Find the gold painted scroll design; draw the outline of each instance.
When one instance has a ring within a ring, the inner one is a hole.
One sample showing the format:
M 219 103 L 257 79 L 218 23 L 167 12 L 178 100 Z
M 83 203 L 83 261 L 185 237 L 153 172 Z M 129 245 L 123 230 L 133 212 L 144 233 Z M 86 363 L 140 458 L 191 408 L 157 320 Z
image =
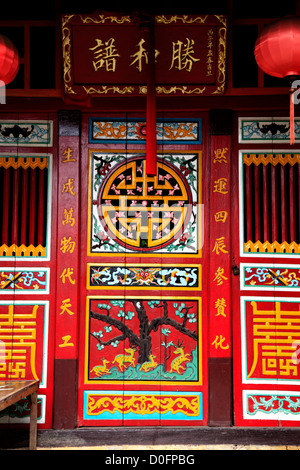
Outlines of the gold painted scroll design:
M 171 412 L 172 414 L 181 413 L 187 416 L 199 416 L 199 396 L 195 395 L 187 396 L 188 397 L 180 396 L 176 397 L 170 396 L 163 396 L 147 395 L 146 393 L 143 395 L 136 395 L 134 394 L 127 396 L 120 395 L 116 396 L 101 396 L 103 397 L 93 396 L 91 392 L 88 396 L 87 407 L 87 415 L 100 415 L 101 413 L 108 412 L 112 414 L 118 412 L 126 414 L 131 413 L 142 415 L 157 413 L 164 414 Z

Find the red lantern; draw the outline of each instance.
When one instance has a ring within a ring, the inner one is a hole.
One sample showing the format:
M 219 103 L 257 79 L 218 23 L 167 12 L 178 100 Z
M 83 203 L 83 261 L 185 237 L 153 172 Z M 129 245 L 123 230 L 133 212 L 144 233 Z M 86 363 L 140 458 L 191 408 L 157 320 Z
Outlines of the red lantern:
M 0 34 L 0 79 L 6 85 L 13 81 L 17 74 L 19 69 L 19 57 L 18 52 L 16 48 L 11 41 L 6 37 Z
M 300 18 L 285 18 L 266 26 L 261 33 L 258 38 L 255 45 L 255 58 L 258 65 L 266 74 L 281 78 L 287 78 L 292 83 L 296 78 L 300 76 Z M 294 117 L 293 94 L 295 90 L 291 87 L 290 110 L 290 143 L 294 144 Z

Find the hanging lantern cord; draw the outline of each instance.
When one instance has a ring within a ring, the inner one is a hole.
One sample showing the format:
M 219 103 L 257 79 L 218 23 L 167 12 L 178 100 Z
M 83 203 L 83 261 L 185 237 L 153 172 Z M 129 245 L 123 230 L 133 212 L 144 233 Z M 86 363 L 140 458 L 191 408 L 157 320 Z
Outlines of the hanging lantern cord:
M 154 20 L 149 23 L 149 30 L 148 34 L 149 40 L 148 73 L 147 76 L 147 106 L 146 119 L 147 123 L 146 132 L 146 171 L 148 175 L 156 176 L 157 170 L 157 159 L 156 122 L 156 98 L 155 75 L 155 39 Z
M 146 119 L 146 173 L 150 176 L 155 176 L 157 173 L 157 151 L 156 128 L 156 96 L 155 73 L 155 19 L 149 14 L 144 12 L 140 13 L 135 12 L 132 16 L 134 22 L 145 34 L 147 38 L 148 48 L 147 88 L 147 96 Z
M 263 72 L 274 77 L 283 78 L 287 79 L 290 85 L 290 144 L 293 145 L 295 140 L 294 105 L 299 103 L 295 101 L 296 95 L 296 90 L 300 84 L 300 50 L 299 46 L 300 42 L 300 16 L 287 17 L 271 23 L 265 26 L 260 33 L 256 41 L 254 51 L 256 62 Z
M 298 102 L 295 102 L 296 96 L 295 98 L 295 93 L 298 89 L 300 85 L 300 83 L 299 76 L 294 75 L 290 75 L 286 77 L 289 81 L 290 85 L 290 91 L 289 89 L 290 95 L 290 145 L 293 145 L 295 142 L 295 115 L 294 108 L 295 104 L 298 104 Z

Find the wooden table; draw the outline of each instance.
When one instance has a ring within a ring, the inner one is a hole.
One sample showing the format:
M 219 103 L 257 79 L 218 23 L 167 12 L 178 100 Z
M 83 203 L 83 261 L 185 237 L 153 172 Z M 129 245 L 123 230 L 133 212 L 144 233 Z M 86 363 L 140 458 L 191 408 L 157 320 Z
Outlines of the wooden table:
M 29 396 L 30 396 L 31 400 L 30 425 L 30 429 L 29 444 L 30 450 L 35 450 L 37 442 L 37 393 L 39 386 L 39 380 L 19 380 L 17 381 L 0 381 L 0 411 L 4 410 L 4 409 Z

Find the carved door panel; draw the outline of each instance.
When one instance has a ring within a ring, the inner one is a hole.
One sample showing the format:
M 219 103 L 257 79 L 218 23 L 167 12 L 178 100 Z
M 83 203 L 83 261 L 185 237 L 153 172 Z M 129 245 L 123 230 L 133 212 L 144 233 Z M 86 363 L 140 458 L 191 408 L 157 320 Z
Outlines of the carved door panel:
M 56 137 L 56 115 L 11 115 L 7 114 L 0 116 L 0 197 L 1 201 L 0 218 L 0 380 L 40 380 L 38 398 L 38 427 L 51 427 L 52 422 L 54 343 L 55 300 L 53 278 L 53 271 L 55 264 L 55 237 L 51 237 L 51 231 L 56 232 L 55 220 L 52 216 L 55 211 L 55 202 L 56 184 L 53 175 L 58 170 L 52 158 L 57 146 Z M 17 407 L 12 407 L 0 413 L 0 423 L 25 423 L 29 421 L 30 408 L 28 400 L 24 398 Z
M 82 238 L 81 267 L 81 322 L 79 388 L 79 423 L 83 425 L 198 425 L 206 422 L 206 390 L 203 366 L 205 352 L 203 332 L 205 325 L 202 297 L 202 256 L 201 235 L 202 197 L 203 119 L 198 117 L 169 118 L 165 116 L 157 122 L 158 153 L 157 176 L 146 175 L 145 134 L 145 120 L 131 117 L 117 117 L 84 117 L 83 128 L 82 205 L 82 225 L 87 228 Z
M 239 148 L 236 153 L 236 180 L 240 182 L 234 193 L 239 195 L 239 201 L 235 200 L 235 220 L 239 220 L 239 239 L 235 238 L 235 262 L 240 270 L 240 277 L 235 277 L 233 286 L 240 294 L 239 298 L 233 295 L 234 363 L 235 425 L 258 426 L 299 425 L 300 370 L 298 361 L 300 333 L 300 272 L 299 257 L 300 253 L 299 220 L 299 150 L 289 146 L 289 121 L 283 118 L 239 118 Z

